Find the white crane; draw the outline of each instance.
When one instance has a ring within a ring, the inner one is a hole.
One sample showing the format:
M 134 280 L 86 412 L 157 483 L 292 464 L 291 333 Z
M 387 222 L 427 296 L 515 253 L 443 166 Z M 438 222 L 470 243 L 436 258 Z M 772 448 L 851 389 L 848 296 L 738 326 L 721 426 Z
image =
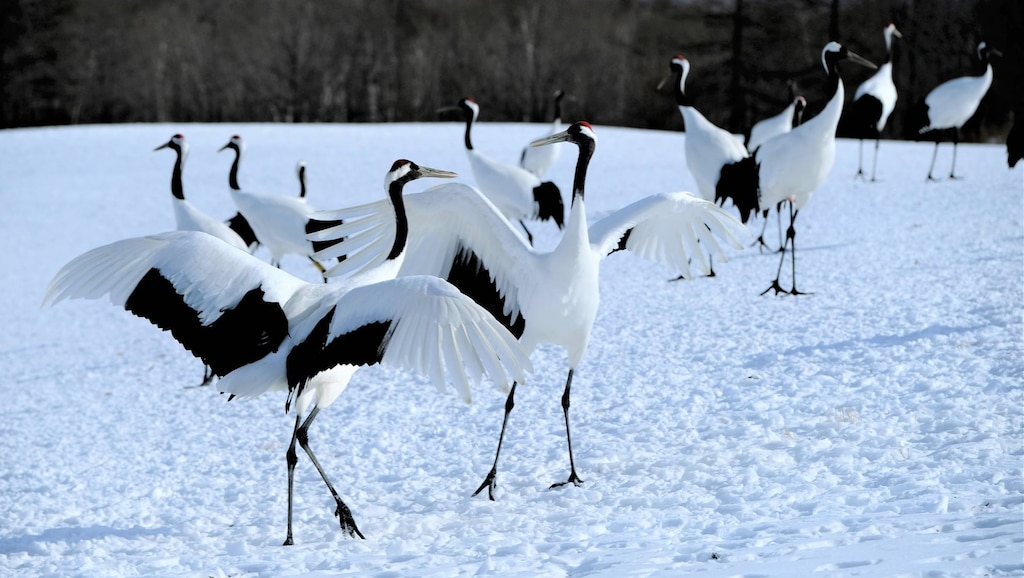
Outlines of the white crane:
M 993 73 L 990 61 L 990 55 L 1002 55 L 999 51 L 988 46 L 983 40 L 977 47 L 977 56 L 985 71 L 978 76 L 967 76 L 955 78 L 942 83 L 931 91 L 923 101 L 919 102 L 911 113 L 910 126 L 920 134 L 930 133 L 936 142 L 927 179 L 931 181 L 935 180 L 932 175 L 939 145 L 945 134 L 952 132 L 953 146 L 953 155 L 949 179 L 956 179 L 955 172 L 956 153 L 960 128 L 973 116 L 992 83 Z
M 793 96 L 795 82 L 789 81 L 791 103 L 783 111 L 776 115 L 760 121 L 752 127 L 746 146 L 749 151 L 754 152 L 766 141 L 777 135 L 787 133 L 795 126 L 799 126 L 802 122 L 803 113 L 806 107 L 806 100 L 801 96 Z M 767 246 L 763 238 L 767 223 L 767 217 L 771 208 L 764 208 L 762 212 L 763 222 L 761 231 L 754 243 L 759 246 L 759 251 Z M 782 250 L 781 212 L 779 212 L 779 206 L 776 206 L 780 239 L 779 244 L 779 250 Z
M 218 238 L 232 246 L 242 250 L 249 251 L 247 245 L 240 235 L 226 223 L 210 216 L 193 205 L 185 198 L 184 193 L 182 176 L 184 164 L 188 154 L 188 145 L 183 135 L 179 133 L 172 136 L 169 141 L 155 148 L 154 151 L 169 148 L 177 153 L 177 158 L 172 173 L 171 184 L 172 200 L 177 230 L 187 231 L 201 231 Z M 205 386 L 212 382 L 214 375 L 209 365 L 205 365 L 203 378 L 199 386 Z
M 308 258 L 322 274 L 325 268 L 312 256 L 315 251 L 314 247 L 306 238 L 306 225 L 310 215 L 314 210 L 308 204 L 304 195 L 298 198 L 278 195 L 270 195 L 248 192 L 241 189 L 238 182 L 238 172 L 240 161 L 246 147 L 240 135 L 233 135 L 227 144 L 217 151 L 232 150 L 236 153 L 229 174 L 229 182 L 232 198 L 241 214 L 251 227 L 257 240 L 270 251 L 272 265 L 279 267 L 283 257 L 288 254 L 295 254 Z M 304 184 L 304 167 L 300 166 L 300 182 Z
M 685 128 L 685 152 L 687 165 L 697 184 L 699 195 L 706 200 L 715 200 L 717 187 L 720 179 L 722 167 L 748 157 L 748 151 L 737 137 L 712 123 L 694 107 L 692 99 L 685 93 L 685 84 L 690 68 L 690 62 L 683 56 L 676 56 L 670 60 L 670 73 L 659 85 L 659 89 L 665 86 L 674 75 L 676 80 L 673 91 L 680 113 L 684 120 Z
M 858 171 L 855 177 L 865 178 L 863 167 L 863 139 L 868 138 L 875 138 L 875 146 L 871 180 L 875 182 L 880 135 L 896 105 L 898 95 L 892 76 L 893 37 L 902 38 L 902 35 L 891 22 L 883 30 L 886 49 L 885 59 L 874 74 L 858 86 L 849 114 L 848 120 L 852 135 L 859 139 L 859 152 Z
M 296 443 L 303 448 L 335 499 L 341 531 L 362 538 L 351 512 L 329 480 L 308 443 L 308 431 L 317 414 L 336 400 L 359 367 L 376 364 L 427 374 L 442 391 L 450 380 L 468 403 L 471 383 L 485 377 L 507 388 L 508 378 L 521 381 L 530 367 L 528 355 L 513 336 L 486 311 L 447 282 L 427 275 L 393 279 L 398 267 L 377 268 L 339 283 L 312 285 L 201 232 L 174 232 L 146 237 L 126 239 L 87 252 L 64 266 L 51 282 L 43 304 L 55 304 L 66 298 L 109 298 L 111 302 L 171 333 L 185 348 L 208 363 L 221 378 L 217 386 L 223 391 L 246 399 L 273 390 L 287 391 L 286 411 L 295 410 L 296 418 L 286 456 L 288 472 L 288 515 L 286 545 L 293 544 L 292 523 L 294 472 L 297 461 Z M 402 160 L 395 163 L 386 180 L 390 199 L 400 209 L 404 183 L 419 177 L 450 177 L 455 175 Z M 406 236 L 396 235 L 391 251 L 397 264 L 406 246 Z
M 742 219 L 745 223 L 751 212 L 788 201 L 790 209 L 790 220 L 776 277 L 771 286 L 763 292 L 799 294 L 795 280 L 795 217 L 830 172 L 835 160 L 835 132 L 843 109 L 844 87 L 837 68 L 838 61 L 848 60 L 872 68 L 876 66 L 834 41 L 826 44 L 821 53 L 822 64 L 828 76 L 830 99 L 818 115 L 787 133 L 771 138 L 759 147 L 753 156 L 737 164 L 730 172 L 726 190 L 741 213 Z M 792 288 L 786 292 L 778 283 L 788 244 L 792 262 Z
M 532 147 L 528 145 L 523 150 L 520 157 L 520 166 L 541 179 L 560 156 L 560 146 L 538 147 Z M 561 102 L 566 95 L 561 89 L 555 91 L 553 97 L 554 111 L 550 130 L 545 137 L 562 131 L 562 123 Z
M 552 485 L 581 484 L 573 459 L 569 421 L 570 391 L 574 374 L 586 351 L 599 303 L 599 268 L 603 257 L 620 250 L 630 250 L 642 256 L 667 263 L 689 278 L 691 258 L 706 274 L 708 267 L 700 245 L 726 260 L 716 235 L 738 249 L 745 227 L 713 203 L 684 192 L 651 195 L 606 216 L 588 227 L 584 200 L 586 171 L 598 139 L 588 122 L 576 122 L 563 132 L 535 141 L 533 146 L 572 141 L 579 146 L 570 213 L 564 235 L 554 249 L 546 253 L 529 246 L 493 203 L 472 187 L 454 182 L 406 196 L 411 250 L 399 274 L 434 274 L 446 279 L 495 315 L 531 351 L 542 342 L 565 347 L 569 367 L 561 402 L 565 420 L 570 470 L 567 481 Z M 396 227 L 396 215 L 383 201 L 321 214 L 318 218 L 344 221 L 340 226 L 324 228 L 312 238 L 334 244 L 320 253 L 321 257 L 342 257 L 327 275 L 342 275 L 380 264 Z M 493 467 L 474 495 L 486 488 L 492 500 L 498 459 L 516 387 L 514 383 L 505 404 L 505 414 Z
M 698 192 L 703 199 L 713 201 L 720 195 L 716 193 L 720 180 L 722 168 L 748 157 L 748 152 L 740 140 L 729 132 L 715 125 L 695 108 L 691 98 L 685 93 L 685 84 L 690 68 L 690 63 L 685 57 L 678 55 L 670 59 L 670 73 L 658 85 L 659 91 L 675 76 L 673 91 L 676 102 L 685 125 L 685 141 L 684 148 L 687 166 L 697 184 Z M 714 276 L 713 264 L 709 269 L 709 276 Z
M 479 114 L 479 105 L 471 98 L 462 98 L 455 106 L 441 108 L 438 112 L 457 111 L 463 115 L 466 124 L 464 143 L 475 181 L 480 190 L 509 220 L 521 225 L 531 246 L 534 239 L 522 220 L 553 220 L 559 229 L 563 229 L 565 211 L 563 199 L 557 186 L 548 180 L 543 182 L 536 175 L 518 166 L 504 163 L 483 155 L 473 147 L 471 136 L 472 127 Z

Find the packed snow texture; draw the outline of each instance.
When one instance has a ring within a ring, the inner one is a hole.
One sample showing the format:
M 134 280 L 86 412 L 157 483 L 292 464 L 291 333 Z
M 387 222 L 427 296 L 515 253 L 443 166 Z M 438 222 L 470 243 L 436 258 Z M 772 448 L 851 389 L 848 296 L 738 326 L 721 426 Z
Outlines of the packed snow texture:
M 45 287 L 60 266 L 87 249 L 120 239 L 174 229 L 169 183 L 174 154 L 151 149 L 181 131 L 192 145 L 184 176 L 186 198 L 220 219 L 234 215 L 226 182 L 231 156 L 215 152 L 236 132 L 248 141 L 239 181 L 248 190 L 297 196 L 296 161 L 307 160 L 310 204 L 331 209 L 380 199 L 384 174 L 398 157 L 471 176 L 459 123 L 370 125 L 130 125 L 0 130 L 3 330 L 0 340 L 0 575 L 163 576 L 646 576 L 1018 576 L 1024 574 L 1024 399 L 1024 238 L 1021 167 L 1008 171 L 1003 145 L 960 144 L 956 181 L 925 182 L 932 144 L 883 141 L 876 184 L 856 179 L 857 141 L 839 141 L 835 168 L 796 220 L 798 287 L 812 296 L 759 296 L 775 275 L 779 255 L 749 248 L 714 266 L 718 276 L 670 283 L 676 272 L 621 252 L 606 259 L 601 274 L 602 303 L 587 355 L 576 372 L 570 414 L 581 487 L 547 488 L 569 474 L 561 398 L 566 369 L 563 350 L 542 346 L 533 356 L 536 372 L 517 394 L 499 470 L 496 501 L 471 496 L 492 462 L 506 396 L 488 385 L 475 392 L 472 406 L 441 394 L 422 377 L 366 368 L 311 429 L 311 443 L 367 538 L 350 539 L 338 530 L 331 497 L 314 469 L 301 453 L 296 479 L 295 546 L 283 548 L 286 510 L 285 452 L 294 418 L 284 413 L 284 394 L 231 403 L 213 387 L 197 388 L 204 368 L 166 333 L 104 301 L 72 301 L 41 310 Z M 684 134 L 597 126 L 598 148 L 590 167 L 587 201 L 591 220 L 648 194 L 695 188 L 683 157 Z M 483 124 L 475 126 L 475 145 L 485 154 L 511 162 L 547 125 Z M 550 175 L 568 199 L 576 150 L 566 148 Z M 527 223 L 542 247 L 558 240 L 553 224 Z M 312 281 L 317 272 L 300 257 L 288 257 L 283 268 Z M 947 174 L 952 147 L 942 145 L 935 174 Z M 774 213 L 765 238 L 778 246 Z

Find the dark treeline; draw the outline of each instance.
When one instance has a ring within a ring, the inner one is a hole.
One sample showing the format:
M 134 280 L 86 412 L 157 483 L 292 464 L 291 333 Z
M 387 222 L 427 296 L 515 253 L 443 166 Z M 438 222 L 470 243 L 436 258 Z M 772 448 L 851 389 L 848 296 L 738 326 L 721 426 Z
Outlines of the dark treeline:
M 965 129 L 965 138 L 998 138 L 1008 130 L 1012 110 L 1024 94 L 1024 3 L 1019 0 L 710 0 L 706 1 L 574 0 L 319 0 L 4 0 L 0 16 L 0 127 L 77 123 L 229 121 L 320 122 L 436 121 L 435 109 L 468 95 L 480 102 L 482 121 L 548 121 L 551 93 L 558 87 L 577 98 L 565 105 L 565 119 L 634 127 L 682 129 L 671 94 L 655 90 L 673 55 L 682 54 L 692 62 L 687 89 L 707 118 L 738 133 L 787 104 L 786 82 L 793 78 L 815 114 L 825 86 L 819 50 L 832 37 L 871 60 L 880 61 L 884 53 L 882 29 L 891 20 L 904 33 L 895 57 L 895 80 L 901 96 L 886 133 L 902 137 L 906 110 L 941 81 L 976 71 L 975 46 L 983 38 L 1006 55 L 994 60 L 995 82 L 978 115 Z M 868 70 L 845 69 L 849 98 Z

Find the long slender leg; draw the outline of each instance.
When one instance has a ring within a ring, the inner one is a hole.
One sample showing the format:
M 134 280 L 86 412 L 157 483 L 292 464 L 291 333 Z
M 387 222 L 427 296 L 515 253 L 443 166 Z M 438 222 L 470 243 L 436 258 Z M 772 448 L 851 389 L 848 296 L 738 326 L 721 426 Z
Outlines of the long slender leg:
M 204 371 L 203 378 L 199 386 L 205 386 L 209 385 L 212 381 L 214 377 L 212 369 L 209 365 L 204 365 Z
M 764 249 L 768 247 L 764 240 L 764 234 L 766 230 L 767 223 L 767 219 L 769 212 L 767 209 L 762 212 L 762 216 L 764 220 L 761 231 L 758 237 L 750 246 L 758 245 L 759 253 Z
M 791 214 L 790 226 L 786 233 L 790 243 L 792 278 L 792 287 L 789 293 L 792 295 L 798 295 L 807 294 L 797 290 L 795 279 L 795 220 L 798 215 L 799 211 L 794 209 L 792 204 L 790 204 Z
M 787 231 L 787 237 L 782 243 L 780 260 L 776 277 L 771 285 L 759 295 L 764 295 L 769 291 L 774 290 L 776 295 L 780 293 L 788 293 L 781 286 L 779 282 L 781 271 L 785 258 L 785 247 L 790 243 L 789 231 L 792 231 L 792 204 L 791 206 L 791 223 L 790 227 Z M 781 214 L 781 202 L 778 208 Z
M 777 228 L 778 234 L 779 246 L 778 252 L 784 252 L 784 240 L 783 236 L 781 222 L 782 224 L 781 217 L 782 213 L 781 212 L 783 204 L 782 201 L 776 205 L 777 223 Z
M 350 510 L 335 489 L 319 462 L 308 443 L 308 430 L 321 408 L 315 407 L 300 427 L 296 430 L 295 435 L 299 444 L 306 453 L 326 484 L 337 505 L 335 514 L 339 519 L 341 531 L 348 533 L 352 537 L 358 536 L 359 538 L 366 539 L 358 529 Z
M 876 182 L 876 178 L 877 158 L 878 154 L 880 137 L 876 137 L 876 140 L 874 150 L 874 156 L 873 161 L 871 182 Z
M 570 369 L 568 373 L 565 389 L 561 400 L 565 420 L 567 439 L 569 454 L 571 473 L 567 481 L 553 484 L 549 488 L 556 488 L 571 483 L 577 487 L 584 482 L 579 478 L 575 469 L 571 440 L 571 436 L 568 413 L 570 405 L 570 394 L 571 384 L 574 373 L 574 369 Z
M 937 154 L 937 151 L 939 146 L 939 142 L 937 139 L 933 151 L 933 156 L 927 178 L 927 180 L 932 181 L 937 180 L 933 178 L 932 173 Z
M 859 139 L 859 147 L 858 166 L 858 170 L 854 178 L 866 178 L 862 168 L 863 160 L 863 139 Z
M 504 417 L 496 453 L 492 467 L 486 476 L 484 481 L 472 495 L 476 497 L 484 488 L 488 488 L 488 496 L 491 501 L 494 501 L 493 491 L 496 485 L 496 470 L 509 415 L 514 407 L 514 394 L 517 386 L 517 382 L 514 382 L 506 400 Z
M 954 131 L 953 144 L 953 155 L 952 160 L 951 171 L 949 177 L 951 179 L 957 179 L 961 177 L 955 176 L 955 168 L 957 147 L 959 139 L 959 129 L 955 127 Z
M 293 535 L 292 528 L 293 506 L 294 471 L 297 463 L 297 454 L 295 449 L 297 441 L 297 437 L 301 422 L 301 415 L 297 415 L 295 425 L 293 429 L 293 435 L 286 454 L 288 477 L 288 486 L 287 503 L 288 507 L 287 520 L 287 535 L 283 545 L 293 545 Z

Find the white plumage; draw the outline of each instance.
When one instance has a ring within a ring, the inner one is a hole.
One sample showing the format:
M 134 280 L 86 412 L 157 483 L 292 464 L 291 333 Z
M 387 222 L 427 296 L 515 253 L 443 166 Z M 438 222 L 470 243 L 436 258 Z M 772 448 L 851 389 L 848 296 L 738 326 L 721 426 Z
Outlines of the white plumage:
M 687 165 L 697 184 L 699 195 L 706 200 L 715 200 L 722 167 L 748 157 L 748 152 L 740 140 L 729 132 L 717 126 L 711 122 L 693 106 L 692 99 L 685 93 L 685 84 L 690 68 L 690 62 L 682 56 L 676 56 L 670 62 L 670 73 L 675 75 L 674 95 L 685 125 L 685 143 L 684 147 Z M 668 82 L 667 77 L 660 86 Z
M 454 106 L 441 109 L 441 111 L 456 110 L 462 113 L 466 123 L 464 143 L 473 174 L 478 187 L 508 220 L 520 223 L 531 245 L 533 236 L 526 227 L 523 220 L 553 220 L 560 229 L 564 226 L 564 204 L 559 190 L 553 183 L 541 180 L 538 176 L 521 167 L 501 162 L 483 155 L 473 147 L 471 136 L 472 127 L 479 114 L 479 106 L 472 98 L 463 98 Z
M 278 267 L 284 255 L 293 254 L 308 258 L 319 271 L 323 271 L 323 266 L 312 257 L 315 251 L 312 245 L 306 238 L 306 225 L 310 215 L 314 210 L 307 202 L 305 196 L 296 197 L 248 192 L 241 189 L 237 178 L 240 161 L 245 149 L 244 143 L 239 135 L 234 135 L 220 150 L 231 149 L 236 153 L 229 175 L 232 198 L 239 212 L 251 227 L 258 241 L 268 249 L 271 255 L 270 263 Z M 304 183 L 304 172 L 300 166 L 300 183 Z
M 795 285 L 795 217 L 830 172 L 835 160 L 835 133 L 843 107 L 844 89 L 837 67 L 838 61 L 848 60 L 870 67 L 876 66 L 835 42 L 829 42 L 821 52 L 822 64 L 828 76 L 832 96 L 824 108 L 818 115 L 787 133 L 775 136 L 761 145 L 752 157 L 737 165 L 740 173 L 736 187 L 730 187 L 729 192 L 745 221 L 752 211 L 776 206 L 786 200 L 790 206 L 790 221 L 776 277 L 771 286 L 761 294 L 773 290 L 777 293 L 800 294 Z M 779 281 L 787 243 L 790 247 L 793 270 L 793 285 L 789 291 L 782 290 Z
M 750 136 L 745 147 L 751 152 L 755 151 L 766 141 L 775 136 L 789 132 L 793 128 L 794 124 L 799 125 L 802 114 L 806 106 L 806 100 L 801 96 L 796 96 L 780 113 L 757 122 L 751 129 Z
M 690 259 L 705 273 L 709 270 L 698 243 L 725 261 L 716 236 L 738 248 L 745 228 L 714 204 L 687 193 L 672 193 L 647 197 L 588 226 L 584 200 L 586 168 L 596 146 L 596 136 L 588 123 L 578 122 L 562 132 L 534 143 L 574 142 L 581 148 L 573 188 L 573 202 L 564 236 L 551 252 L 541 252 L 526 244 L 496 207 L 474 188 L 454 182 L 404 197 L 410 229 L 410 249 L 400 274 L 434 274 L 447 279 L 498 317 L 531 352 L 539 343 L 552 343 L 566 348 L 569 370 L 562 399 L 570 458 L 570 475 L 566 483 L 581 483 L 574 466 L 568 418 L 569 392 L 574 371 L 584 356 L 599 305 L 599 263 L 607 255 L 623 248 L 666 263 L 690 277 Z M 317 218 L 344 221 L 343 225 L 324 228 L 312 238 L 334 245 L 319 254 L 323 257 L 344 257 L 327 275 L 349 275 L 363 266 L 379 264 L 384 258 L 380 249 L 395 232 L 395 216 L 384 201 L 321 214 Z M 498 457 L 478 493 L 486 487 L 492 499 Z M 515 390 L 514 384 L 505 408 L 507 420 Z
M 292 544 L 292 492 L 297 443 L 309 455 L 335 499 L 342 531 L 362 537 L 347 506 L 336 492 L 308 445 L 307 430 L 320 410 L 332 403 L 343 391 L 359 366 L 374 364 L 416 371 L 428 375 L 441 390 L 451 380 L 464 400 L 470 401 L 470 385 L 484 377 L 507 389 L 508 379 L 523 380 L 530 360 L 513 336 L 486 311 L 445 281 L 426 275 L 387 280 L 395 272 L 377 269 L 339 283 L 312 285 L 201 232 L 175 232 L 120 241 L 92 250 L 64 265 L 51 283 L 43 304 L 55 304 L 66 298 L 109 298 L 111 302 L 169 331 L 187 349 L 208 363 L 221 378 L 217 387 L 236 396 L 253 397 L 272 390 L 288 391 L 287 410 L 294 403 L 296 419 L 288 454 L 288 531 L 285 544 Z M 393 169 L 392 189 L 400 196 L 403 183 L 419 176 L 451 176 L 401 160 Z M 393 247 L 404 247 L 406 240 L 399 235 Z
M 891 22 L 883 29 L 886 51 L 885 59 L 874 74 L 858 86 L 850 113 L 852 133 L 860 139 L 858 172 L 856 176 L 863 177 L 863 139 L 872 137 L 876 139 L 871 181 L 876 181 L 876 169 L 880 135 L 896 105 L 898 96 L 892 77 L 893 37 L 903 37 Z
M 932 173 L 939 144 L 944 131 L 952 131 L 954 148 L 950 176 L 951 180 L 956 178 L 955 173 L 956 149 L 958 144 L 960 128 L 973 116 L 992 83 L 993 76 L 990 55 L 1000 55 L 1000 52 L 981 42 L 976 49 L 980 63 L 985 67 L 983 73 L 978 76 L 967 76 L 951 79 L 934 88 L 916 108 L 913 114 L 912 123 L 920 135 L 934 131 L 935 145 L 932 160 L 927 179 L 934 180 Z

